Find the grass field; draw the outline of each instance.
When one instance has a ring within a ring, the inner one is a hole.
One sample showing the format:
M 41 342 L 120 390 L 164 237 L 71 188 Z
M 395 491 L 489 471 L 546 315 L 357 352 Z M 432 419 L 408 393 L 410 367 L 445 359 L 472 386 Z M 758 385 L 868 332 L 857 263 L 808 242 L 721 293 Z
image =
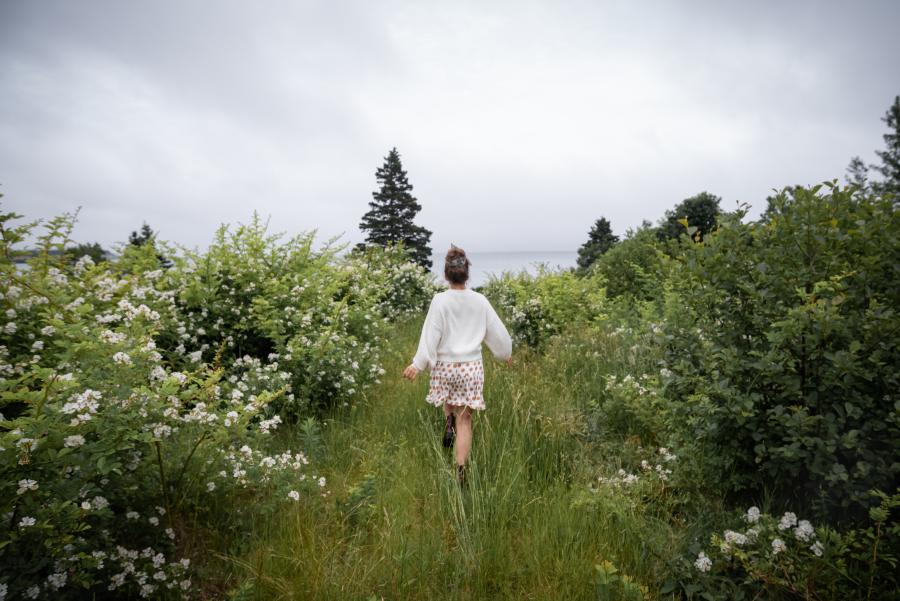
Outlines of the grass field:
M 386 374 L 364 401 L 333 416 L 322 429 L 320 444 L 307 444 L 313 456 L 321 456 L 323 474 L 328 478 L 331 500 L 287 510 L 253 544 L 253 550 L 238 560 L 247 598 L 310 599 L 547 599 L 658 598 L 654 585 L 640 593 L 636 583 L 658 583 L 666 560 L 657 551 L 677 545 L 678 529 L 671 528 L 672 516 L 648 512 L 645 505 L 616 494 L 587 494 L 602 465 L 613 472 L 629 449 L 626 441 L 589 441 L 584 406 L 591 384 L 618 360 L 612 351 L 595 360 L 573 351 L 569 361 L 547 359 L 517 347 L 511 369 L 485 354 L 487 410 L 474 416 L 474 440 L 470 463 L 470 487 L 462 491 L 454 481 L 452 450 L 441 447 L 443 412 L 425 403 L 427 372 L 410 382 L 399 377 L 414 351 L 421 319 L 401 326 L 385 363 Z

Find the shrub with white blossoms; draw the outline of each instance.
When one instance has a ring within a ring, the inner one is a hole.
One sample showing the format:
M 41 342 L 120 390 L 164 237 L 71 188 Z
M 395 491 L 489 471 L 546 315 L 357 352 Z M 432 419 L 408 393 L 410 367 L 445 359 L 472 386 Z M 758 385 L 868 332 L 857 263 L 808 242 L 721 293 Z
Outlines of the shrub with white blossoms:
M 350 398 L 381 373 L 376 359 L 383 321 L 367 292 L 380 281 L 369 273 L 358 290 L 349 287 L 355 280 L 332 254 L 312 255 L 305 238 L 278 247 L 273 242 L 253 247 L 261 232 L 245 233 L 245 240 L 229 244 L 222 236 L 207 258 L 194 254 L 161 271 L 154 246 L 126 246 L 116 264 L 67 263 L 64 253 L 44 253 L 30 260 L 30 269 L 19 271 L 8 259 L 11 245 L 27 240 L 32 227 L 9 224 L 16 215 L 3 215 L 0 261 L 0 314 L 5 316 L 0 354 L 0 513 L 8 526 L 0 535 L 0 589 L 11 598 L 178 597 L 196 592 L 189 558 L 178 555 L 182 533 L 194 526 L 239 534 L 262 514 L 290 501 L 314 502 L 329 494 L 324 480 L 299 450 L 261 451 L 283 420 L 278 407 L 300 413 L 321 394 Z M 66 216 L 51 220 L 37 244 L 46 251 L 64 250 L 74 219 Z M 201 278 L 199 265 L 211 265 Z
M 873 490 L 881 500 L 880 505 L 872 508 L 870 514 L 875 528 L 839 532 L 827 526 L 817 527 L 788 510 L 778 517 L 762 512 L 756 506 L 750 507 L 742 517 L 743 524 L 740 529 L 711 534 L 709 546 L 701 549 L 691 560 L 694 577 L 708 598 L 734 598 L 737 585 L 747 597 L 760 597 L 763 591 L 782 597 L 809 599 L 855 599 L 880 598 L 891 589 L 896 590 L 890 580 L 885 578 L 859 580 L 859 574 L 891 574 L 894 555 L 882 539 L 895 535 L 900 529 L 891 514 L 900 506 L 900 492 L 892 496 Z M 698 585 L 693 585 L 693 592 L 698 592 Z
M 561 333 L 565 328 L 576 322 L 591 323 L 603 319 L 605 314 L 605 291 L 599 281 L 589 277 L 578 277 L 573 272 L 551 270 L 542 265 L 534 276 L 523 271 L 517 274 L 506 272 L 498 277 L 491 277 L 483 287 L 484 294 L 489 298 L 509 326 L 511 335 L 515 341 L 537 348 L 542 348 L 553 335 Z
M 374 249 L 342 256 L 330 245 L 314 252 L 312 232 L 281 241 L 268 231 L 255 214 L 250 224 L 237 226 L 234 231 L 222 225 L 206 254 L 188 253 L 169 276 L 179 287 L 175 300 L 180 320 L 161 339 L 165 347 L 179 354 L 190 366 L 218 359 L 226 364 L 248 356 L 275 364 L 278 370 L 288 375 L 290 389 L 272 405 L 284 418 L 292 420 L 304 414 L 308 406 L 330 406 L 350 401 L 381 375 L 380 352 L 387 321 L 420 309 L 429 300 L 434 288 L 428 271 L 409 263 L 404 254 L 395 249 Z

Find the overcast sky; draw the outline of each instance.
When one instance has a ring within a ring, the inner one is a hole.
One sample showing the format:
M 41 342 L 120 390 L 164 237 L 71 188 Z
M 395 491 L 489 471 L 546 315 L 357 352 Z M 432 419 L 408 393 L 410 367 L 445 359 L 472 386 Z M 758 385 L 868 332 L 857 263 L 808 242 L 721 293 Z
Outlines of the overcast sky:
M 443 251 L 451 241 L 469 250 L 575 250 L 596 218 L 607 216 L 617 234 L 659 217 L 680 200 L 704 190 L 722 196 L 725 210 L 747 201 L 758 215 L 771 189 L 841 177 L 853 154 L 872 162 L 886 130 L 880 119 L 900 90 L 900 2 L 528 2 L 407 2 L 59 1 L 3 0 L 0 4 L 0 189 L 4 209 L 44 218 L 83 207 L 74 238 L 110 246 L 146 221 L 165 239 L 205 249 L 219 223 L 247 222 L 255 209 L 271 220 L 271 229 L 293 234 L 318 228 L 318 240 L 338 235 L 351 244 L 364 238 L 357 227 L 376 186 L 374 171 L 396 145 L 422 209 L 415 221 L 433 231 L 432 247 Z

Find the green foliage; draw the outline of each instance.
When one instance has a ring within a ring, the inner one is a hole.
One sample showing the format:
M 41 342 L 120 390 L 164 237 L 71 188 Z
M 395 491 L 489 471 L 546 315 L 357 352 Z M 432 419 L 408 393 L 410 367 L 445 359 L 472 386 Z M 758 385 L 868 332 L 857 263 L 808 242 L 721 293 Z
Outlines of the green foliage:
M 273 509 L 291 487 L 316 500 L 322 486 L 304 474 L 306 461 L 302 454 L 265 455 L 259 445 L 281 420 L 271 413 L 271 405 L 287 388 L 280 374 L 251 361 L 228 371 L 216 361 L 187 369 L 176 355 L 167 361 L 156 345 L 164 330 L 176 330 L 180 320 L 171 278 L 160 270 L 116 272 L 110 264 L 80 260 L 72 266 L 63 253 L 50 254 L 67 246 L 73 221 L 70 215 L 51 220 L 38 240 L 43 253 L 31 259 L 27 270 L 19 271 L 6 259 L 0 260 L 0 306 L 5 317 L 0 362 L 0 507 L 7 528 L 0 533 L 0 582 L 12 597 L 75 599 L 95 596 L 178 596 L 193 589 L 189 559 L 180 556 L 187 526 L 213 525 L 222 532 L 245 529 L 248 521 L 233 511 L 236 500 L 253 500 L 259 516 Z M 9 227 L 13 214 L 2 216 L 3 257 L 10 256 L 9 245 L 27 238 L 32 225 Z M 232 514 L 226 523 L 219 521 L 223 510 Z
M 408 181 L 406 172 L 402 167 L 400 156 L 396 148 L 392 148 L 385 160 L 384 165 L 376 170 L 376 178 L 380 185 L 380 189 L 373 193 L 373 201 L 369 203 L 370 209 L 363 217 L 359 229 L 366 233 L 366 244 L 386 246 L 392 243 L 402 242 L 415 263 L 427 269 L 432 267 L 430 243 L 431 232 L 424 227 L 416 225 L 413 220 L 422 207 L 410 192 L 414 188 Z
M 533 276 L 523 271 L 518 274 L 504 273 L 499 277 L 491 277 L 483 288 L 483 292 L 505 317 L 514 340 L 536 348 L 542 347 L 550 337 L 558 333 L 571 324 L 580 322 L 589 323 L 603 319 L 603 309 L 605 294 L 598 278 L 581 278 L 571 271 L 549 272 L 542 265 L 537 276 Z
M 657 235 L 662 239 L 680 237 L 683 233 L 688 233 L 692 239 L 701 240 L 715 229 L 717 220 L 721 212 L 720 207 L 721 198 L 707 192 L 703 192 L 684 200 L 666 213 L 657 231 Z
M 686 579 L 697 584 L 686 588 L 706 599 L 728 599 L 757 597 L 814 600 L 837 599 L 853 600 L 896 599 L 900 596 L 900 581 L 897 576 L 900 527 L 897 510 L 900 505 L 900 488 L 895 495 L 888 495 L 880 491 L 871 491 L 881 501 L 870 510 L 870 523 L 867 527 L 840 532 L 826 526 L 815 527 L 792 512 L 786 512 L 778 519 L 752 506 L 742 518 L 747 527 L 711 534 L 709 547 L 699 551 L 693 565 L 683 568 Z
M 846 169 L 847 174 L 846 179 L 847 183 L 856 187 L 861 190 L 868 191 L 868 168 L 859 156 L 855 156 L 851 160 Z
M 666 389 L 690 437 L 707 442 L 711 465 L 718 464 L 725 488 L 740 490 L 772 484 L 789 503 L 800 503 L 824 517 L 850 519 L 863 514 L 868 489 L 887 487 L 898 479 L 898 366 L 900 359 L 896 336 L 884 334 L 899 329 L 897 280 L 900 275 L 900 222 L 891 201 L 829 183 L 811 188 L 785 189 L 775 198 L 767 220 L 746 225 L 733 215 L 701 244 L 685 244 L 667 316 L 668 363 L 675 376 Z
M 577 263 L 579 269 L 583 274 L 602 255 L 615 245 L 620 239 L 612 233 L 610 222 L 605 218 L 601 216 L 594 224 L 588 234 L 588 241 L 579 248 Z
M 390 321 L 421 310 L 434 291 L 431 274 L 406 260 L 402 249 L 376 249 L 339 258 L 331 245 L 313 252 L 309 233 L 282 243 L 257 220 L 232 232 L 224 225 L 206 254 L 187 252 L 165 270 L 159 268 L 160 242 L 127 245 L 116 262 L 68 261 L 74 215 L 64 215 L 48 221 L 37 241 L 40 251 L 21 272 L 12 264 L 13 246 L 27 240 L 36 224 L 14 225 L 17 214 L 0 214 L 0 307 L 6 320 L 0 325 L 0 510 L 8 526 L 0 535 L 0 589 L 16 598 L 35 595 L 57 598 L 148 596 L 174 598 L 194 589 L 189 559 L 175 555 L 190 547 L 193 532 L 208 530 L 238 545 L 259 521 L 287 503 L 315 503 L 329 492 L 304 453 L 264 451 L 284 417 L 299 417 L 311 406 L 350 402 L 385 371 L 378 362 L 383 330 Z M 318 459 L 325 454 L 315 420 L 300 430 Z
M 593 266 L 592 271 L 604 280 L 608 296 L 612 298 L 621 296 L 637 300 L 649 300 L 661 298 L 661 282 L 666 278 L 666 271 L 670 262 L 664 243 L 659 241 L 653 229 L 649 227 L 643 227 L 636 230 L 630 230 L 624 240 L 602 255 Z
M 221 351 L 226 362 L 245 356 L 276 362 L 290 375 L 292 391 L 277 404 L 279 412 L 292 419 L 302 414 L 307 406 L 324 407 L 352 400 L 358 392 L 380 376 L 379 345 L 386 321 L 422 308 L 433 291 L 430 275 L 422 268 L 407 261 L 401 248 L 374 248 L 339 258 L 332 239 L 319 251 L 312 250 L 313 233 L 301 234 L 283 242 L 279 234 L 269 234 L 256 214 L 250 224 L 238 226 L 233 232 L 223 224 L 206 254 L 187 253 L 173 274 L 181 293 L 177 297 L 186 322 L 165 341 L 171 349 L 197 363 Z M 197 350 L 187 355 L 185 344 L 191 344 Z
M 900 197 L 900 96 L 896 96 L 894 101 L 887 111 L 882 119 L 889 129 L 888 133 L 884 134 L 885 150 L 875 152 L 881 160 L 881 165 L 872 165 L 871 167 L 882 174 L 884 180 L 871 183 L 876 192 L 893 195 L 895 198 Z
M 157 244 L 157 235 L 145 221 L 142 225 L 140 232 L 132 231 L 129 237 L 129 245 L 135 247 L 140 247 L 147 246 L 156 248 Z M 164 253 L 160 252 L 155 254 L 160 268 L 171 268 L 172 262 Z
M 105 252 L 98 242 L 92 243 L 82 243 L 68 248 L 67 253 L 69 257 L 69 261 L 74 263 L 86 256 L 90 258 L 93 263 L 97 263 L 105 260 Z

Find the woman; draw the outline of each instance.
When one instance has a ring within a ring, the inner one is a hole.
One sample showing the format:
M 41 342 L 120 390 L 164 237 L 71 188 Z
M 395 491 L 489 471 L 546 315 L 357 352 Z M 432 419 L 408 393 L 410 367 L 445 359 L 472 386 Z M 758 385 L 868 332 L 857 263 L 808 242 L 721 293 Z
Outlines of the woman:
M 444 446 L 455 444 L 455 457 L 459 484 L 466 486 L 465 466 L 471 448 L 472 434 L 472 410 L 485 410 L 483 396 L 484 373 L 480 345 L 485 342 L 496 358 L 511 365 L 512 342 L 508 331 L 488 300 L 481 294 L 466 287 L 470 263 L 463 249 L 452 245 L 445 258 L 444 274 L 450 289 L 434 294 L 424 323 L 417 351 L 411 365 L 404 370 L 403 376 L 411 380 L 427 367 L 430 371 L 430 386 L 426 401 L 436 406 L 442 406 L 446 419 Z

